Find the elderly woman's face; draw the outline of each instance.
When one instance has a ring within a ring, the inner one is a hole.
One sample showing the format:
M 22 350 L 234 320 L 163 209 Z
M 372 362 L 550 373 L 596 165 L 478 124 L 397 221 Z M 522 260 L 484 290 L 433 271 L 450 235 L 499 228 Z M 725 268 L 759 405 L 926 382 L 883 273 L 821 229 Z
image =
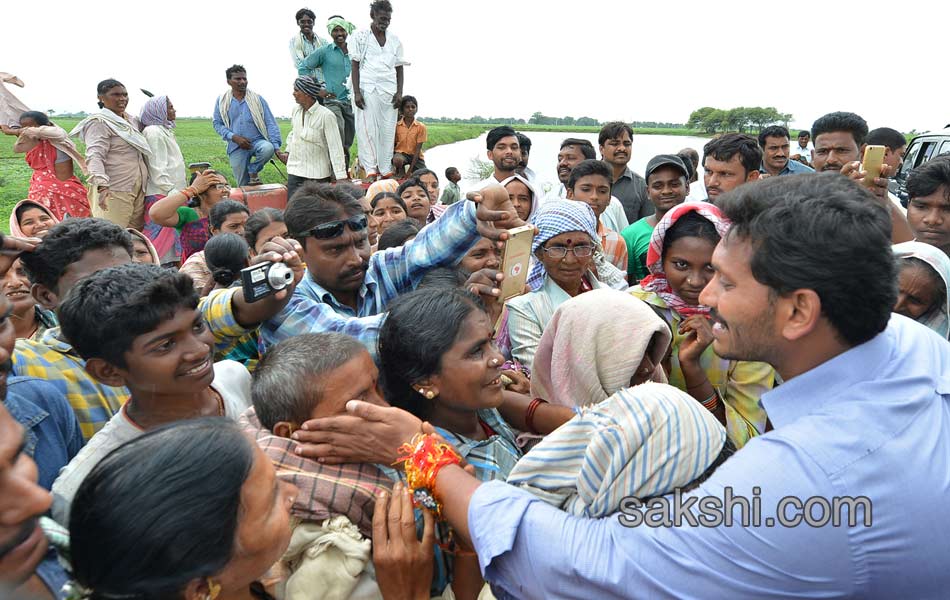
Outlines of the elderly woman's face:
M 897 313 L 915 320 L 919 319 L 932 310 L 939 296 L 939 290 L 935 287 L 940 277 L 927 265 L 913 262 L 904 262 L 899 274 L 899 293 L 893 311 Z
M 213 577 L 221 583 L 223 598 L 242 591 L 246 592 L 251 583 L 260 579 L 281 556 L 289 545 L 291 535 L 290 509 L 299 491 L 294 485 L 279 479 L 271 462 L 255 444 L 254 449 L 255 458 L 249 474 L 242 487 L 234 555 L 218 577 Z
M 542 263 L 549 277 L 563 289 L 567 291 L 576 290 L 580 284 L 583 276 L 588 270 L 593 259 L 593 242 L 588 234 L 584 232 L 575 231 L 560 234 L 547 241 L 537 253 L 539 259 Z M 577 254 L 587 254 L 579 257 Z
M 454 343 L 441 357 L 439 373 L 431 377 L 431 386 L 437 393 L 436 403 L 442 404 L 454 411 L 497 408 L 503 401 L 499 367 L 504 363 L 504 358 L 494 345 L 492 324 L 488 316 L 483 310 L 473 309 L 463 322 Z
M 483 237 L 465 254 L 459 264 L 459 267 L 468 273 L 474 273 L 485 268 L 494 269 L 498 269 L 501 263 L 501 253 L 493 241 Z

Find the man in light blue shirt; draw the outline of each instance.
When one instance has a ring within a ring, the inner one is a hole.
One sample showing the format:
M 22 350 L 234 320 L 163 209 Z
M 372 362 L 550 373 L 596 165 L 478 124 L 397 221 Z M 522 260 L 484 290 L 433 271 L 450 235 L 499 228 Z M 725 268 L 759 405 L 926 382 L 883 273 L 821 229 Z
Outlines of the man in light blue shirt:
M 895 266 L 890 255 L 891 225 L 887 210 L 856 183 L 834 172 L 770 178 L 723 194 L 717 202 L 733 226 L 712 255 L 716 274 L 699 298 L 712 309 L 714 350 L 725 359 L 768 361 L 785 382 L 761 398 L 774 429 L 754 438 L 692 491 L 648 501 L 624 500 L 615 516 L 596 520 L 570 516 L 526 491 L 498 482 L 481 484 L 456 465 L 445 466 L 435 475 L 434 494 L 443 504 L 443 514 L 460 540 L 470 540 L 497 598 L 944 598 L 950 585 L 950 537 L 944 534 L 950 513 L 950 344 L 925 326 L 891 312 L 897 296 Z M 309 422 L 307 442 L 334 447 L 313 455 L 393 461 L 399 444 L 420 430 L 419 420 L 406 419 L 400 410 L 351 401 L 348 416 L 330 423 Z
M 788 129 L 782 126 L 770 126 L 762 129 L 758 137 L 758 142 L 763 152 L 762 164 L 759 169 L 760 173 L 772 176 L 781 176 L 799 173 L 813 173 L 813 169 L 795 160 L 790 160 L 790 135 Z
M 896 297 L 896 276 L 890 249 L 890 223 L 886 210 L 848 179 L 832 173 L 770 179 L 724 195 L 718 202 L 734 225 L 712 256 L 717 274 L 700 296 L 702 303 L 711 306 L 716 353 L 727 358 L 770 362 L 783 377 L 785 383 L 761 398 L 774 429 L 752 440 L 697 488 L 681 497 L 681 504 L 703 500 L 680 513 L 681 525 L 652 527 L 636 523 L 646 514 L 625 503 L 616 517 L 593 521 L 569 516 L 528 493 L 498 482 L 479 485 L 458 467 L 443 467 L 436 481 L 436 496 L 444 502 L 444 514 L 462 538 L 470 534 L 486 577 L 498 598 L 764 598 L 783 597 L 940 598 L 950 589 L 950 537 L 944 534 L 950 511 L 950 344 L 924 326 L 890 312 Z M 733 524 L 692 524 L 683 514 L 713 516 L 731 496 Z M 652 517 L 676 518 L 674 498 L 667 496 Z M 752 519 L 759 504 L 758 523 L 743 523 L 743 512 Z
M 237 186 L 261 184 L 259 174 L 282 144 L 280 130 L 265 99 L 248 89 L 246 71 L 242 65 L 234 65 L 226 70 L 227 80 L 231 90 L 219 97 L 214 109 L 213 126 L 216 132 L 228 143 L 227 152 Z

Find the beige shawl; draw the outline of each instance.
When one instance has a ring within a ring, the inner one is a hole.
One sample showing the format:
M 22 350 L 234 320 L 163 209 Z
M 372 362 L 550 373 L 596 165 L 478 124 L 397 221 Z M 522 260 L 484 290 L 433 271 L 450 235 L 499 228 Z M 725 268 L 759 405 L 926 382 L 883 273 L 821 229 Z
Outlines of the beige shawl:
M 562 304 L 556 311 L 542 334 L 532 367 L 531 395 L 559 405 L 574 407 L 599 403 L 620 390 L 628 387 L 654 335 L 659 338 L 653 349 L 652 361 L 656 366 L 652 381 L 667 382 L 661 364 L 672 339 L 668 326 L 646 303 L 624 292 L 603 288 L 583 293 Z
M 265 122 L 263 105 L 259 96 L 254 92 L 248 89 L 245 93 L 245 101 L 251 113 L 252 118 L 256 126 L 261 134 L 265 139 L 269 139 L 267 127 Z M 230 129 L 231 125 L 228 113 L 233 97 L 230 89 L 219 98 L 219 110 L 223 124 L 226 128 Z

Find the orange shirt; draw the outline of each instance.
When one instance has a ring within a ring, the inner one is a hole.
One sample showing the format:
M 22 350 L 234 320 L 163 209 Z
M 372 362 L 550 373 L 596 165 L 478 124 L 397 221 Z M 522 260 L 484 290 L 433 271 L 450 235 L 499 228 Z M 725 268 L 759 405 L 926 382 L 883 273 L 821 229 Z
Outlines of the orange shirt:
M 406 126 L 402 118 L 397 122 L 395 134 L 395 152 L 403 153 L 412 156 L 416 151 L 418 144 L 423 143 L 427 141 L 427 131 L 426 126 L 417 119 L 413 121 L 412 126 Z M 423 154 L 420 150 L 419 158 L 423 158 Z

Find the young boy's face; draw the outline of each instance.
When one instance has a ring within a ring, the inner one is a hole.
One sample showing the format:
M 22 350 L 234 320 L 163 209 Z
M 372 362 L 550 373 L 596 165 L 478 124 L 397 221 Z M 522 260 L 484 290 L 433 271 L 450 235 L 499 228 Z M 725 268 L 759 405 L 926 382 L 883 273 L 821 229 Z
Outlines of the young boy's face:
M 460 173 L 458 170 L 454 170 L 448 175 L 448 179 L 454 183 L 458 183 L 462 178 Z
M 117 370 L 135 396 L 136 391 L 153 393 L 157 391 L 165 395 L 174 395 L 200 393 L 214 381 L 213 354 L 214 339 L 200 312 L 189 308 L 179 308 L 171 319 L 164 321 L 153 331 L 137 336 L 133 341 L 131 348 L 125 352 L 126 368 Z
M 345 404 L 351 400 L 359 400 L 382 406 L 387 406 L 378 388 L 378 370 L 368 352 L 363 351 L 339 367 L 321 376 L 318 392 L 320 396 L 310 416 L 313 419 L 346 414 Z
M 657 211 L 664 213 L 679 204 L 684 202 L 689 192 L 689 186 L 685 182 L 686 178 L 682 172 L 671 166 L 657 168 L 649 177 L 647 186 L 648 196 Z
M 580 178 L 576 181 L 574 187 L 567 190 L 567 198 L 585 202 L 592 208 L 595 214 L 598 219 L 608 206 L 611 198 L 611 182 L 605 177 L 601 175 L 589 175 Z

